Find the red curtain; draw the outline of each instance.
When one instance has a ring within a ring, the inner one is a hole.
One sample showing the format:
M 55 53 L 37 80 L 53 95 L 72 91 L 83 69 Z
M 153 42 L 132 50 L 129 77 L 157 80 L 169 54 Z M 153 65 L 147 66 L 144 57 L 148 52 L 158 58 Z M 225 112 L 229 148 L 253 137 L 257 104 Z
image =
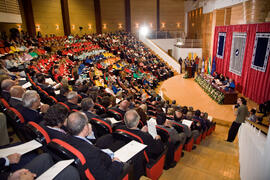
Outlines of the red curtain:
M 222 26 L 218 26 L 215 28 L 213 50 L 213 55 L 216 59 L 216 71 L 223 74 L 228 77 L 234 79 L 236 85 L 236 89 L 245 96 L 253 100 L 258 103 L 261 103 L 267 100 L 270 100 L 270 56 L 269 56 L 267 68 L 265 72 L 258 71 L 251 68 L 252 58 L 254 45 L 256 36 L 256 32 L 270 32 L 270 23 L 263 23 L 261 24 L 250 24 L 242 25 Z M 245 53 L 244 56 L 242 74 L 239 76 L 230 72 L 229 71 L 230 58 L 233 32 L 245 32 L 247 33 Z M 226 39 L 225 43 L 223 59 L 217 58 L 216 55 L 217 51 L 218 35 L 219 32 L 226 32 Z

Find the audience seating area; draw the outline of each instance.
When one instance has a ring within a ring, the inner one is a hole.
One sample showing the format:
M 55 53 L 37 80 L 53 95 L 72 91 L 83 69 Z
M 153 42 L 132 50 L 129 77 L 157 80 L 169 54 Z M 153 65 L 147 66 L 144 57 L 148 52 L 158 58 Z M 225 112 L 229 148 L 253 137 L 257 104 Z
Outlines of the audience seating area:
M 7 118 L 7 122 L 22 143 L 34 139 L 43 144 L 41 151 L 50 153 L 55 161 L 66 159 L 75 159 L 73 164 L 79 172 L 81 179 L 99 179 L 94 171 L 87 164 L 87 156 L 67 140 L 74 138 L 70 133 L 67 126 L 64 122 L 59 129 L 65 133 L 65 138 L 51 136 L 50 130 L 58 129 L 47 123 L 49 112 L 60 106 L 68 113 L 55 114 L 64 119 L 69 118 L 72 113 L 85 112 L 95 137 L 89 139 L 92 145 L 99 149 L 111 149 L 113 152 L 133 140 L 149 146 L 124 164 L 124 168 L 116 179 L 138 179 L 144 175 L 151 179 L 157 179 L 162 175 L 163 169 L 173 168 L 177 163 L 181 163 L 181 158 L 184 154 L 182 150 L 191 151 L 215 130 L 215 123 L 208 120 L 208 114 L 183 105 L 179 105 L 174 102 L 162 99 L 155 90 L 161 82 L 173 76 L 174 72 L 163 60 L 158 57 L 131 34 L 123 32 L 118 32 L 99 35 L 95 34 L 81 36 L 42 38 L 37 39 L 26 37 L 3 43 L 0 49 L 1 57 L 1 88 L 0 108 Z M 147 122 L 151 119 L 155 119 L 157 123 L 156 127 L 158 138 L 151 136 L 151 143 L 147 142 L 144 137 L 130 130 L 126 123 L 128 117 L 125 113 L 131 110 L 135 110 L 140 118 L 137 125 L 137 130 L 147 134 Z M 40 103 L 34 111 L 38 113 L 37 117 L 27 115 L 26 94 L 36 90 L 40 98 Z M 20 97 L 13 97 L 12 86 L 22 86 L 26 83 L 30 84 Z M 10 99 L 15 98 L 21 101 L 20 107 L 15 107 L 10 104 Z M 151 151 L 159 142 L 162 146 L 161 151 L 156 154 Z M 189 120 L 193 123 L 189 127 L 182 120 Z M 12 84 L 8 89 L 5 84 Z M 4 95 L 8 93 L 10 97 Z

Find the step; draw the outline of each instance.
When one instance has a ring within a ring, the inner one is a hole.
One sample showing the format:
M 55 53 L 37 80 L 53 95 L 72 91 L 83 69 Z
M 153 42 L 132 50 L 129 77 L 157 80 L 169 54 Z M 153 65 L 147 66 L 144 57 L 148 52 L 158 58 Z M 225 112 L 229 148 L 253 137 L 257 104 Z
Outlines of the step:
M 179 163 L 185 166 L 191 167 L 192 168 L 198 171 L 201 171 L 205 173 L 209 174 L 213 176 L 218 177 L 218 179 L 239 179 L 239 166 L 232 164 L 228 164 L 221 160 L 219 160 L 212 158 L 211 158 L 210 154 L 209 157 L 203 156 L 200 155 L 192 152 L 185 152 L 185 156 L 182 158 L 181 159 Z

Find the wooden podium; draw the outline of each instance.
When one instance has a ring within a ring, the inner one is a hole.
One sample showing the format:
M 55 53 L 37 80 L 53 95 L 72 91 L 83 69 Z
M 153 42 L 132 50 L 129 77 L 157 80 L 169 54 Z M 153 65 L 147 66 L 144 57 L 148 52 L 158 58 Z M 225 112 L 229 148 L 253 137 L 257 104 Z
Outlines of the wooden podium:
M 187 78 L 191 78 L 192 76 L 192 66 L 188 66 L 187 69 Z

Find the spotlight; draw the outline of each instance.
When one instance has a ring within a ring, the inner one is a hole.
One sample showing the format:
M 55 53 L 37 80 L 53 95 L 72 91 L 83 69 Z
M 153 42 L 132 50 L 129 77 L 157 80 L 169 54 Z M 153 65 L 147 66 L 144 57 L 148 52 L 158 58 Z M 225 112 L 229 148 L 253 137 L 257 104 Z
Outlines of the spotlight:
M 140 33 L 144 36 L 146 36 L 147 35 L 149 31 L 148 27 L 144 26 L 140 28 Z

